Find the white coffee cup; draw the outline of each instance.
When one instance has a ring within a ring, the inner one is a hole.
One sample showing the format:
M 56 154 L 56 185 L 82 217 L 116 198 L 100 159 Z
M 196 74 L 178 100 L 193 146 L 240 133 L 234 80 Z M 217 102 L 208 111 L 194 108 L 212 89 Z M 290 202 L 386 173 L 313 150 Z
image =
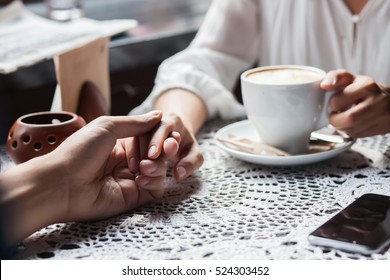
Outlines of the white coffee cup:
M 307 153 L 309 149 L 309 142 L 311 132 L 319 128 L 320 122 L 323 126 L 327 121 L 326 98 L 325 91 L 320 88 L 320 83 L 326 74 L 323 70 L 314 67 L 294 65 L 279 65 L 275 66 L 259 67 L 244 72 L 241 76 L 241 84 L 243 101 L 247 114 L 248 118 L 258 132 L 262 142 L 282 149 L 294 155 Z

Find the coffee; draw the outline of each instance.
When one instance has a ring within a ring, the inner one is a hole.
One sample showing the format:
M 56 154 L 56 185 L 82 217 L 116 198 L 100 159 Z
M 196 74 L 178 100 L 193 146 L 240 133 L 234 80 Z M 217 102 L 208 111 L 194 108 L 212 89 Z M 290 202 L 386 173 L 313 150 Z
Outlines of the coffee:
M 313 67 L 293 65 L 280 65 L 255 68 L 242 73 L 241 78 L 242 95 L 244 104 L 248 118 L 258 133 L 262 143 L 268 144 L 287 151 L 291 154 L 303 154 L 308 152 L 310 136 L 311 132 L 317 129 L 323 114 L 325 106 L 325 91 L 319 86 L 326 73 L 322 70 Z
M 247 77 L 249 80 L 259 84 L 278 85 L 303 84 L 306 83 L 311 83 L 319 80 L 323 77 L 323 73 L 320 73 L 308 70 L 291 68 L 287 69 L 271 69 L 254 72 L 248 73 Z

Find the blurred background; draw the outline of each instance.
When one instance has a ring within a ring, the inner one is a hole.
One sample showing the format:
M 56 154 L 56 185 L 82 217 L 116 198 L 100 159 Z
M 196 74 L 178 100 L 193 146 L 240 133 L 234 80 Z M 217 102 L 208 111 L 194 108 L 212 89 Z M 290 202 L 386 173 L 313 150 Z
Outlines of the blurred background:
M 116 115 L 126 114 L 133 108 L 142 102 L 151 91 L 158 66 L 162 61 L 188 46 L 196 33 L 212 0 L 82 0 L 83 9 L 85 17 L 100 20 L 123 19 L 134 19 L 138 21 L 138 26 L 129 32 L 115 36 L 110 42 L 110 52 L 111 114 Z M 56 84 L 53 60 L 47 60 L 29 67 L 23 68 L 9 74 L 0 74 L 0 142 L 5 143 L 8 130 L 17 118 L 27 113 L 50 110 Z M 23 0 L 25 6 L 34 13 L 44 17 L 48 17 L 48 11 L 45 1 L 31 0 Z M 0 0 L 0 8 L 13 1 Z

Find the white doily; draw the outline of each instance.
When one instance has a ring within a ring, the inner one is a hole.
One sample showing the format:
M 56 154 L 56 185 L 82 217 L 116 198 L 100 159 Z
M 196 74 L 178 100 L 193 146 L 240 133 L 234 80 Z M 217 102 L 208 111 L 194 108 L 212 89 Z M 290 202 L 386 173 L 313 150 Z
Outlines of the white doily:
M 297 167 L 270 167 L 253 165 L 233 158 L 217 147 L 213 138 L 216 131 L 228 123 L 218 120 L 214 120 L 206 125 L 198 135 L 199 141 L 205 157 L 205 163 L 194 175 L 184 182 L 177 182 L 170 177 L 167 178 L 168 187 L 163 204 L 144 207 L 104 221 L 89 223 L 73 223 L 52 225 L 34 234 L 19 246 L 14 258 L 19 259 L 190 259 L 390 259 L 390 250 L 369 256 L 312 246 L 307 239 L 308 234 L 342 208 L 364 193 L 372 192 L 390 195 L 390 135 L 379 136 L 358 140 L 351 149 L 335 158 L 320 163 Z M 10 164 L 3 147 L 1 156 L 2 166 L 7 168 Z

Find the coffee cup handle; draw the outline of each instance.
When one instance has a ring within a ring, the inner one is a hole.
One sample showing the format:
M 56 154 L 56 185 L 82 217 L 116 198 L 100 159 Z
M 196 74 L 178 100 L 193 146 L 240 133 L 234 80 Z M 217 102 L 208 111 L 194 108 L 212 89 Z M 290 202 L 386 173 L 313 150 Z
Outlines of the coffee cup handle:
M 325 92 L 324 101 L 324 105 L 317 125 L 316 130 L 320 129 L 329 125 L 329 114 L 331 113 L 331 109 L 329 105 L 329 103 L 330 99 L 335 92 L 336 91 L 327 91 Z

